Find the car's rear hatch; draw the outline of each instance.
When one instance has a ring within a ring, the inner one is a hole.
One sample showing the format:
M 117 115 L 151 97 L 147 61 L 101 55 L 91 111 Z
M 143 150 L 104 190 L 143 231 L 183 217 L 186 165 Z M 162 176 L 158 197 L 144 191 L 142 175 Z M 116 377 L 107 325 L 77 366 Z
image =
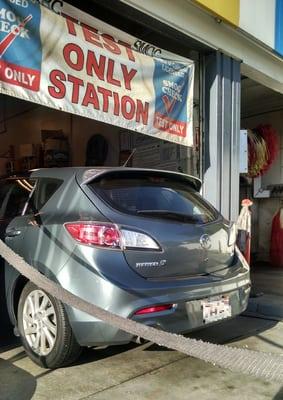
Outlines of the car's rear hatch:
M 150 250 L 145 248 L 135 249 L 124 249 L 125 258 L 129 266 L 143 277 L 161 279 L 206 274 L 225 268 L 231 263 L 232 255 L 231 249 L 228 245 L 229 229 L 218 212 L 197 193 L 201 183 L 196 179 L 183 174 L 160 171 L 121 168 L 116 170 L 98 170 L 81 185 L 88 195 L 106 218 L 121 228 L 142 232 L 156 241 L 161 248 L 157 250 Z

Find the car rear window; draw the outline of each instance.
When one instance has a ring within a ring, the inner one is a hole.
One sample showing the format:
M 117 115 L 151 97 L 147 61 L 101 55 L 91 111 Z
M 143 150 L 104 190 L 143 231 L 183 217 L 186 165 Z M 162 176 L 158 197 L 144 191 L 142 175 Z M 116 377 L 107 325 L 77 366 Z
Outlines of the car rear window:
M 188 183 L 176 180 L 172 178 L 161 175 L 142 175 L 134 176 L 136 174 L 115 176 L 109 174 L 90 183 L 90 185 L 95 192 L 110 205 L 114 208 L 125 213 L 156 218 L 180 220 L 180 221 L 192 223 L 206 223 L 214 221 L 218 215 L 217 211 L 201 197 L 197 191 Z

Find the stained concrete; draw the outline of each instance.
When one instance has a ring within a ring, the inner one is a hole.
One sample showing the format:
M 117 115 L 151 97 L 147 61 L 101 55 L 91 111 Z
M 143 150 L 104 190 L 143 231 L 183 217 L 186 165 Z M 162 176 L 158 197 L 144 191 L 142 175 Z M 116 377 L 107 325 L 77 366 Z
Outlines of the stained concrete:
M 98 350 L 90 349 L 84 352 L 77 364 L 70 367 L 52 371 L 45 370 L 37 366 L 27 358 L 21 347 L 6 350 L 0 354 L 0 400 L 76 400 L 97 399 L 149 400 L 153 399 L 172 400 L 191 399 L 204 400 L 265 399 L 283 399 L 283 385 L 272 383 L 224 370 L 205 363 L 199 360 L 190 358 L 178 352 L 172 351 L 148 343 L 141 346 L 130 345 Z M 239 317 L 235 319 L 191 335 L 192 336 L 219 343 L 229 342 L 231 345 L 269 352 L 283 354 L 283 323 L 277 321 L 245 317 Z

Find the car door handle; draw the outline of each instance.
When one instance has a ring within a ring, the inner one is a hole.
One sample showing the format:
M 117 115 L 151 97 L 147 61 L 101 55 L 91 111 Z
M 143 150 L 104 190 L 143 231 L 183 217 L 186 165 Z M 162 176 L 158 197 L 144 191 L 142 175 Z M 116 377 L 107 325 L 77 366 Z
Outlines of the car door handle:
M 20 235 L 21 233 L 21 231 L 17 229 L 14 228 L 14 229 L 7 230 L 5 233 L 5 236 L 8 237 L 15 237 Z

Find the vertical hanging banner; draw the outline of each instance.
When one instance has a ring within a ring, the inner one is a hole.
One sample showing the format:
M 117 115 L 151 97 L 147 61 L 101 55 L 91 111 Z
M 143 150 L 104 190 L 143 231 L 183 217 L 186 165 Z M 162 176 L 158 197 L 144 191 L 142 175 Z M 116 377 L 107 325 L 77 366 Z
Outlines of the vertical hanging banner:
M 108 26 L 103 33 L 103 26 L 98 29 L 95 25 L 95 18 L 86 24 L 66 15 L 62 16 L 41 5 L 35 0 L 0 0 L 0 92 L 67 112 L 86 117 L 173 142 L 189 146 L 193 144 L 192 128 L 194 64 L 190 61 L 176 61 L 163 58 L 151 56 L 138 51 L 132 44 L 111 35 Z

